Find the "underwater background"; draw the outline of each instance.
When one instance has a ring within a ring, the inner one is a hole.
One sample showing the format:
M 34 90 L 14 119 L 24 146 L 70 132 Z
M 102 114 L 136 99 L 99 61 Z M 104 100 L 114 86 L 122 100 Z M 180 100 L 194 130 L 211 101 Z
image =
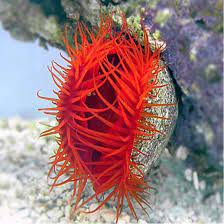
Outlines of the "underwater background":
M 152 186 L 157 190 L 152 190 L 150 202 L 152 208 L 148 218 L 142 210 L 138 208 L 139 223 L 223 223 L 223 2 L 218 0 L 80 0 L 0 0 L 0 47 L 1 51 L 0 62 L 0 193 L 0 223 L 19 223 L 23 224 L 34 223 L 115 223 L 115 208 L 109 205 L 105 206 L 100 212 L 89 215 L 79 213 L 72 221 L 69 215 L 70 209 L 68 200 L 72 187 L 63 186 L 53 190 L 50 194 L 46 179 L 49 167 L 48 159 L 56 148 L 56 144 L 53 137 L 39 138 L 40 133 L 47 128 L 41 123 L 49 123 L 53 125 L 55 121 L 44 117 L 37 109 L 48 105 L 36 97 L 37 91 L 41 89 L 41 95 L 52 96 L 53 83 L 47 68 L 53 59 L 63 65 L 59 52 L 65 55 L 62 37 L 65 23 L 74 26 L 79 19 L 90 25 L 96 25 L 99 21 L 99 14 L 100 6 L 112 10 L 121 9 L 131 21 L 134 29 L 139 27 L 141 14 L 144 18 L 144 24 L 154 33 L 155 37 L 166 42 L 167 48 L 163 55 L 167 63 L 175 85 L 179 104 L 179 114 L 175 130 L 161 156 L 149 174 Z M 125 206 L 118 223 L 137 223 Z

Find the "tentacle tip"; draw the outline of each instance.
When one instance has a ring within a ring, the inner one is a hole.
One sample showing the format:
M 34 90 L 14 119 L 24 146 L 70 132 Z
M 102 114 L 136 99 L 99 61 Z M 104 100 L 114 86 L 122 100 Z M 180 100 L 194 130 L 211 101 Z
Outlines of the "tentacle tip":
M 36 93 L 37 97 L 40 98 L 41 98 L 39 93 L 41 93 L 39 92 L 43 90 L 39 89 Z
M 48 65 L 47 68 L 50 73 L 52 72 L 52 67 Z

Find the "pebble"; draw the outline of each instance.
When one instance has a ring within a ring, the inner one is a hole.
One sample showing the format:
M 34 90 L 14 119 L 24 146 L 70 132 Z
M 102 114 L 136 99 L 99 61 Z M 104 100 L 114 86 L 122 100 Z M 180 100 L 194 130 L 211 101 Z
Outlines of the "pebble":
M 182 146 L 179 146 L 176 152 L 176 157 L 177 159 L 186 160 L 186 159 L 188 155 L 189 151 L 186 147 L 181 145 Z
M 192 169 L 188 168 L 187 168 L 184 173 L 186 180 L 190 181 L 188 182 L 192 181 Z
M 125 223 L 130 223 L 130 219 L 131 219 L 129 215 L 125 214 L 124 216 L 124 214 L 120 216 L 120 220 L 124 222 Z
M 116 217 L 116 213 L 111 209 L 103 209 L 101 213 L 102 218 L 107 222 L 110 223 L 115 221 Z
M 193 183 L 196 190 L 199 190 L 199 184 L 198 175 L 196 171 L 194 171 L 193 174 Z
M 147 222 L 145 220 L 139 219 L 138 224 L 147 224 Z

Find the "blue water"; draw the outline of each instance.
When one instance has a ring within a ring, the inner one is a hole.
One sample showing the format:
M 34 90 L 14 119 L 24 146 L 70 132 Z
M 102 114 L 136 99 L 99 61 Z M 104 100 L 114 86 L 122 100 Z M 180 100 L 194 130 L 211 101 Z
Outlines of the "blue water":
M 0 117 L 6 117 L 19 116 L 25 118 L 35 118 L 43 116 L 43 114 L 37 111 L 37 108 L 46 107 L 47 103 L 37 98 L 36 94 L 39 89 L 41 89 L 41 95 L 53 96 L 52 91 L 54 86 L 47 68 L 51 61 L 55 60 L 60 63 L 64 63 L 59 54 L 60 50 L 49 47 L 48 51 L 38 46 L 37 42 L 30 43 L 18 41 L 11 38 L 9 34 L 0 27 L 0 98 Z

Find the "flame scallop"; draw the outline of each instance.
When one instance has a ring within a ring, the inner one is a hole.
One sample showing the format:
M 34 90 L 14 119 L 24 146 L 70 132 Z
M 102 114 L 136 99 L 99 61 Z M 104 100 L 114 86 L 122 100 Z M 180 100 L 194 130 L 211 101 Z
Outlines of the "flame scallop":
M 80 208 L 95 199 L 99 200 L 98 206 L 90 213 L 98 210 L 110 200 L 116 201 L 116 221 L 118 221 L 125 199 L 133 216 L 138 218 L 133 204 L 138 204 L 146 213 L 145 206 L 150 206 L 144 196 L 150 188 L 144 177 L 143 166 L 136 159 L 139 155 L 146 156 L 138 146 L 140 142 L 149 141 L 156 134 L 162 134 L 148 118 L 163 120 L 169 119 L 152 113 L 147 109 L 164 106 L 169 106 L 169 104 L 149 103 L 150 99 L 156 98 L 159 91 L 163 86 L 158 82 L 158 74 L 165 69 L 160 62 L 161 48 L 157 48 L 152 52 L 146 30 L 143 27 L 143 40 L 139 40 L 137 35 L 129 30 L 124 16 L 122 26 L 118 31 L 113 21 L 111 15 L 101 16 L 101 22 L 97 30 L 91 30 L 84 24 L 79 21 L 74 37 L 74 46 L 69 44 L 66 37 L 64 39 L 69 59 L 63 57 L 69 66 L 64 67 L 54 62 L 49 70 L 58 91 L 54 91 L 56 98 L 45 97 L 38 95 L 42 99 L 50 101 L 56 106 L 49 108 L 38 109 L 46 114 L 56 116 L 57 125 L 43 132 L 41 136 L 57 135 L 56 139 L 58 147 L 55 153 L 51 158 L 51 166 L 48 177 L 52 179 L 52 188 L 68 183 L 73 183 L 74 211 Z M 88 182 L 93 187 L 94 194 L 81 202 L 82 195 Z M 105 198 L 100 199 L 103 194 Z

